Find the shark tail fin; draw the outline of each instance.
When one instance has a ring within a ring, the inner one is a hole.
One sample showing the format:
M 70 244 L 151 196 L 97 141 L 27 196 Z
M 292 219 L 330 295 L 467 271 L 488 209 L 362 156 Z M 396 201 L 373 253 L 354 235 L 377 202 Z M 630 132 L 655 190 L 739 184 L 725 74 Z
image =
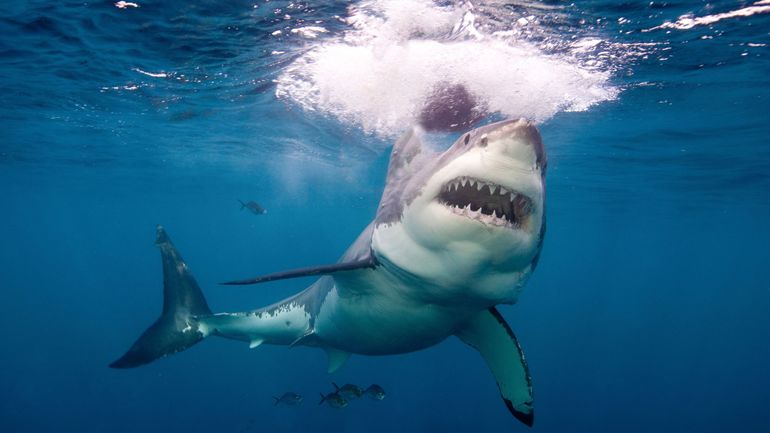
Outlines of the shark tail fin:
M 323 393 L 320 393 L 321 400 L 319 401 L 319 405 L 322 405 L 326 399 L 326 398 Z
M 339 392 L 340 388 L 336 383 L 332 382 L 332 384 L 334 387 L 336 392 Z
M 207 331 L 200 326 L 199 318 L 212 314 L 195 279 L 163 228 L 158 225 L 157 232 L 156 245 L 160 248 L 163 268 L 163 307 L 161 315 L 136 341 L 124 355 L 109 365 L 113 368 L 133 368 L 149 363 L 157 359 L 186 349 L 200 341 L 207 335 Z
M 279 404 L 280 400 L 280 398 L 273 396 L 272 398 L 275 400 L 274 405 L 275 406 L 277 406 Z
M 245 207 L 246 209 L 246 204 L 242 201 L 239 199 L 236 200 L 241 204 L 241 209 L 240 207 L 241 212 Z

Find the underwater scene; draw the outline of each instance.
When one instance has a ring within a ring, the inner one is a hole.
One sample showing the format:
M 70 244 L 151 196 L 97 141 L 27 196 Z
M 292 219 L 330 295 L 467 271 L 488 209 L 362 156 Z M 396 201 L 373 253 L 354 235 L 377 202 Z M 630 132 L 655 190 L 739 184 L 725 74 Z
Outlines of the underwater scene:
M 359 1 L 211 0 L 57 1 L 6 1 L 0 11 L 0 287 L 2 297 L 0 361 L 0 431 L 97 433 L 420 432 L 770 432 L 770 0 L 530 1 L 363 0 Z

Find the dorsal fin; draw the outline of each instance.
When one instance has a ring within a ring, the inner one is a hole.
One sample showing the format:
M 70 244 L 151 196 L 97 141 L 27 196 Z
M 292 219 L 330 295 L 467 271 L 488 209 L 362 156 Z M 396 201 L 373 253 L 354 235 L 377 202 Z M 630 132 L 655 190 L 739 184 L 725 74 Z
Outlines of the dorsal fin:
M 422 142 L 419 136 L 419 130 L 416 128 L 411 128 L 394 144 L 390 158 L 387 175 L 388 179 L 401 176 L 416 156 L 422 152 L 423 148 Z
M 417 157 L 424 152 L 422 141 L 420 137 L 420 129 L 413 127 L 398 140 L 394 145 L 391 153 L 385 187 L 377 211 L 376 224 L 397 220 L 401 214 L 401 194 L 403 190 L 403 184 L 410 178 L 414 171 L 414 162 Z

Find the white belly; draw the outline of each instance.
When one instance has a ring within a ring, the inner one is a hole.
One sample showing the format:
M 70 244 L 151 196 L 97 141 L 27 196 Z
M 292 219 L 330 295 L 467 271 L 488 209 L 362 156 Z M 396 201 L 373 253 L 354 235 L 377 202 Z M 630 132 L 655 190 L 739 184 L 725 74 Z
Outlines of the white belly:
M 314 324 L 315 332 L 326 345 L 348 352 L 371 355 L 394 354 L 419 350 L 436 344 L 454 333 L 458 325 L 464 322 L 471 312 L 449 306 L 426 302 L 418 296 L 412 296 L 420 292 L 420 288 L 404 284 L 393 276 L 376 271 L 370 271 L 364 278 L 349 280 L 337 279 L 337 283 L 324 300 Z M 346 290 L 352 283 L 356 286 L 354 290 Z M 365 284 L 366 288 L 362 290 L 361 284 Z

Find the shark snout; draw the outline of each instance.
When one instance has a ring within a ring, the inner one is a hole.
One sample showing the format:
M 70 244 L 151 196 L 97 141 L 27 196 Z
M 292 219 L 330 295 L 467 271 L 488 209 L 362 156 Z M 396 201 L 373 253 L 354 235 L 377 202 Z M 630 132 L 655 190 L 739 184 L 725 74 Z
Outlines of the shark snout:
M 475 141 L 479 147 L 489 147 L 489 151 L 494 151 L 513 156 L 519 159 L 524 159 L 544 171 L 546 164 L 546 155 L 541 136 L 535 124 L 531 121 L 521 118 L 522 119 L 508 120 L 495 123 L 481 129 Z

